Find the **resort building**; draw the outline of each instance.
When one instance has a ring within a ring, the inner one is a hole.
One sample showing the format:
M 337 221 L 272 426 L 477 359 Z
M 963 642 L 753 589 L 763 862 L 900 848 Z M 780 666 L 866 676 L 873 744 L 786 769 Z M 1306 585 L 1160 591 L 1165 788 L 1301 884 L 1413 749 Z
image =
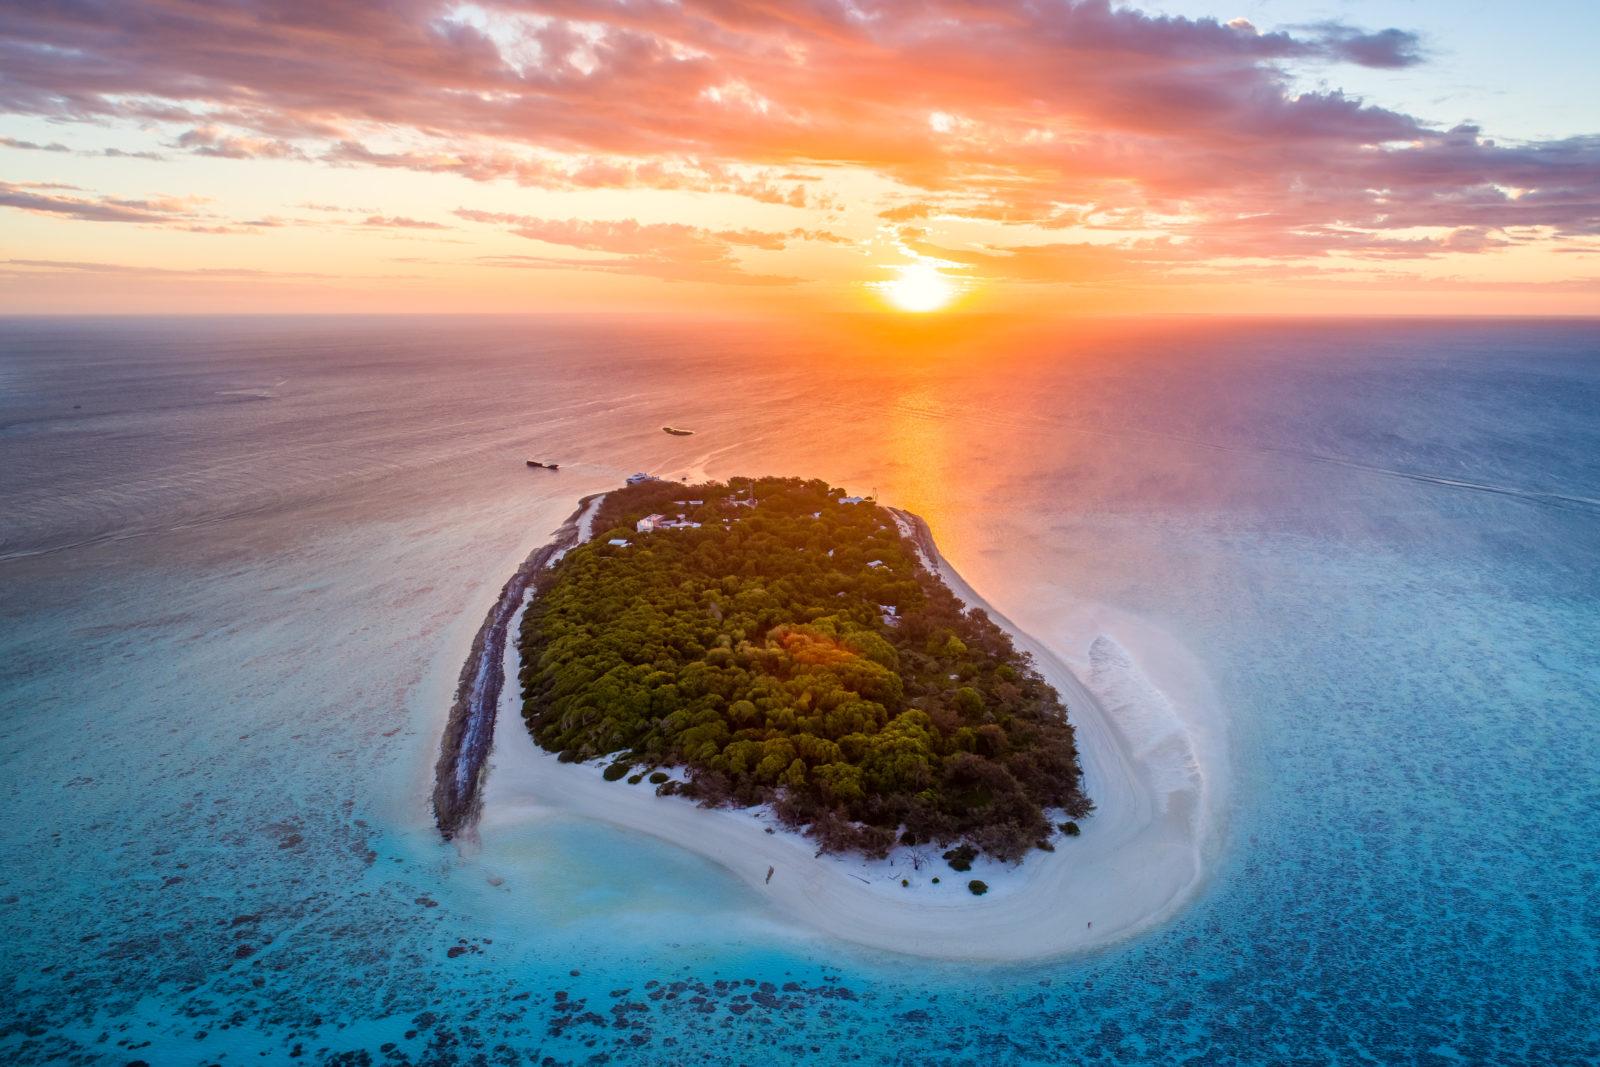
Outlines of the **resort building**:
M 636 524 L 636 530 L 641 533 L 667 529 L 677 529 L 700 528 L 702 524 L 698 522 L 689 520 L 681 512 L 674 518 L 670 518 L 658 513 L 641 518 Z

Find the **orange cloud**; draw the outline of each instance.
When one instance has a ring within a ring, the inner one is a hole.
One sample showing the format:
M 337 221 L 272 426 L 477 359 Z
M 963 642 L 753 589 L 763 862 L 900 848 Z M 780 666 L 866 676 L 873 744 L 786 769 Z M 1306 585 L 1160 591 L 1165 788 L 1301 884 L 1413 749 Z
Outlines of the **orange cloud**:
M 599 260 L 555 257 L 509 256 L 489 257 L 488 263 L 527 268 L 604 270 L 613 273 L 633 273 L 670 280 L 716 281 L 740 284 L 793 284 L 798 278 L 748 272 L 736 258 L 739 247 L 779 252 L 796 240 L 835 243 L 845 240 L 829 232 L 798 228 L 783 232 L 752 230 L 711 230 L 685 224 L 642 224 L 635 220 L 558 220 L 461 208 L 454 213 L 464 220 L 505 226 L 516 235 L 533 241 L 615 256 Z
M 164 123 L 179 129 L 172 148 L 218 158 L 294 160 L 303 165 L 400 169 L 554 190 L 639 189 L 721 194 L 817 213 L 810 231 L 770 232 L 627 221 L 538 219 L 459 212 L 461 218 L 609 259 L 496 257 L 498 262 L 770 285 L 790 279 L 747 271 L 737 251 L 836 239 L 816 224 L 844 205 L 820 187 L 837 174 L 864 174 L 888 192 L 866 212 L 887 222 L 1075 231 L 969 243 L 913 235 L 906 247 L 960 265 L 972 275 L 1043 282 L 1127 275 L 1158 278 L 1229 270 L 1228 260 L 1421 259 L 1593 239 L 1600 231 L 1600 136 L 1506 144 L 1467 124 L 1448 128 L 1333 90 L 1299 91 L 1296 74 L 1315 68 L 1326 79 L 1342 64 L 1390 70 L 1426 63 L 1426 43 L 1402 28 L 1363 29 L 1328 21 L 1265 34 L 1249 22 L 1157 16 L 1101 0 L 803 0 L 793 3 L 716 0 L 485 0 L 470 8 L 437 0 L 358 4 L 121 0 L 117 4 L 27 5 L 8 11 L 0 35 L 0 109 L 59 121 Z M 0 205 L 88 220 L 160 223 L 172 213 L 132 201 L 94 200 L 5 186 Z

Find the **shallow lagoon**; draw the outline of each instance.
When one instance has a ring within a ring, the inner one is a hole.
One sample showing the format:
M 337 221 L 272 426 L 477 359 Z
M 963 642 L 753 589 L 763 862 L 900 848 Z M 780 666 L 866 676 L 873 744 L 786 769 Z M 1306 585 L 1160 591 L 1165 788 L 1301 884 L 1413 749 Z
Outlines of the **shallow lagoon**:
M 1174 1062 L 1385 1061 L 1572 1062 L 1600 1058 L 1600 858 L 1600 330 L 1566 324 L 1130 324 L 1054 336 L 1007 329 L 941 351 L 902 336 L 842 348 L 835 337 L 584 321 L 265 319 L 0 323 L 0 750 L 10 817 L 0 839 L 0 1053 L 13 1062 L 261 1062 L 367 1052 L 373 1061 L 767 1059 Z M 637 469 L 712 477 L 753 470 L 821 476 L 923 514 L 966 579 L 1030 633 L 1070 626 L 1085 604 L 1110 604 L 1175 633 L 1204 664 L 1231 716 L 1231 801 L 1225 851 L 1202 897 L 1163 929 L 1095 955 L 1015 968 L 939 965 L 858 951 L 789 929 L 716 867 L 650 840 L 567 819 L 525 828 L 461 857 L 430 834 L 424 802 L 437 733 L 466 644 L 504 578 L 588 494 Z M 525 455 L 562 461 L 560 474 L 525 470 Z

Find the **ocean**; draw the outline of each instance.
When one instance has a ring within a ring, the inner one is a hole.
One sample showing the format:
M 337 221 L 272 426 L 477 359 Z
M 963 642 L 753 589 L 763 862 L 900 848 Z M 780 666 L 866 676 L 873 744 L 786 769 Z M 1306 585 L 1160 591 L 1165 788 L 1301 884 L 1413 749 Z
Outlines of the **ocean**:
M 558 318 L 0 319 L 0 948 L 0 1059 L 8 1063 L 1428 1063 L 1600 1062 L 1600 323 L 1496 321 L 1115 321 L 1066 327 L 979 321 L 773 325 Z M 1203 667 L 1226 718 L 1229 780 L 1221 851 L 1199 896 L 1162 927 L 1094 954 L 1012 966 L 937 963 L 835 944 L 782 921 L 739 881 L 692 853 L 570 816 L 533 821 L 459 850 L 433 832 L 426 804 L 439 733 L 469 641 L 508 575 L 577 505 L 636 471 L 691 478 L 758 472 L 815 476 L 923 515 L 959 572 L 1000 611 L 1040 635 L 1101 604 L 1172 634 Z

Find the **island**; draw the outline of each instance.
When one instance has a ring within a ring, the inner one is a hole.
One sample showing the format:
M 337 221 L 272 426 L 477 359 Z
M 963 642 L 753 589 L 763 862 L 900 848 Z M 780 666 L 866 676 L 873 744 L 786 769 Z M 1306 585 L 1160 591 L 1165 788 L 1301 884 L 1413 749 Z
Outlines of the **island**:
M 1076 821 L 1090 814 L 1075 736 L 1059 695 L 983 609 L 966 607 L 923 559 L 900 519 L 882 506 L 814 479 L 763 477 L 691 485 L 647 479 L 605 495 L 592 519 L 594 536 L 536 572 L 519 634 L 524 719 L 538 745 L 568 761 L 605 760 L 607 780 L 647 778 L 661 795 L 682 795 L 710 808 L 765 806 L 782 827 L 809 836 L 820 850 L 882 858 L 898 845 L 936 845 L 958 871 L 980 855 L 1011 863 L 1078 830 Z
M 1028 630 L 990 606 L 943 555 L 920 516 L 808 480 L 761 478 L 693 485 L 637 473 L 623 487 L 589 495 L 505 582 L 472 638 L 441 733 L 430 808 L 442 839 L 496 888 L 519 876 L 478 844 L 573 818 L 673 845 L 724 868 L 762 902 L 754 910 L 719 905 L 720 927 L 764 939 L 777 918 L 794 937 L 822 935 L 872 949 L 945 960 L 1015 962 L 1102 947 L 1163 922 L 1199 891 L 1223 839 L 1228 785 L 1225 718 L 1202 663 L 1168 632 L 1111 604 L 1010 601 L 1028 614 Z

